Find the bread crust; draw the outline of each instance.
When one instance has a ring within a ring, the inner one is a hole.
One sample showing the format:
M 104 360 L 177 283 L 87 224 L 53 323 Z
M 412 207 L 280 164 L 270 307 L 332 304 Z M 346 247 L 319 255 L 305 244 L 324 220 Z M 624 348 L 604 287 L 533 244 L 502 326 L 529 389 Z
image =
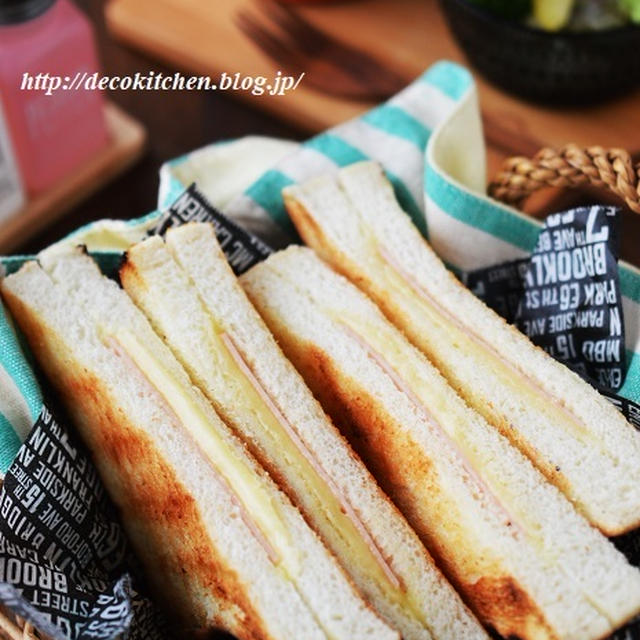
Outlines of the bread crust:
M 284 190 L 283 199 L 288 213 L 305 245 L 312 248 L 316 254 L 328 263 L 334 270 L 353 282 L 357 286 L 367 292 L 361 285 L 368 280 L 362 273 L 357 263 L 351 260 L 339 250 L 334 247 L 334 243 L 329 240 L 322 228 L 316 222 L 303 204 L 296 198 Z
M 121 271 L 121 284 L 169 346 L 225 422 L 243 439 L 247 447 L 302 513 L 305 520 L 343 564 L 352 579 L 388 623 L 413 640 L 433 638 L 487 637 L 435 566 L 432 559 L 391 500 L 384 493 L 308 389 L 300 375 L 288 361 L 227 264 L 209 225 L 192 223 L 169 231 L 163 246 L 157 238 L 132 248 Z M 261 399 L 261 410 L 270 415 L 257 421 L 250 408 L 257 406 L 255 392 Z M 223 337 L 223 345 L 207 334 L 212 324 Z M 173 320 L 175 309 L 185 309 L 179 327 Z M 233 357 L 233 362 L 219 356 L 225 346 Z M 280 437 L 275 436 L 273 417 L 280 423 Z M 362 540 L 367 545 L 369 556 L 364 558 Z M 223 365 L 213 368 L 209 363 L 223 361 Z M 344 514 L 353 522 L 345 527 Z M 239 376 L 244 376 L 243 385 L 237 385 Z M 354 534 L 362 536 L 354 546 Z M 291 455 L 292 444 L 298 451 Z M 254 389 L 245 389 L 248 381 Z M 379 572 L 385 572 L 388 583 Z
M 274 640 L 267 632 L 248 598 L 246 587 L 217 551 L 209 537 L 195 501 L 182 484 L 177 470 L 168 464 L 147 434 L 130 423 L 123 411 L 112 403 L 105 385 L 82 368 L 52 329 L 7 288 L 2 287 L 3 296 L 13 316 L 17 320 L 46 376 L 53 383 L 89 450 L 108 492 L 115 502 L 125 528 L 142 563 L 154 594 L 181 626 L 189 628 L 220 628 L 231 632 L 241 640 Z
M 288 212 L 303 241 L 334 269 L 352 282 L 376 303 L 390 322 L 403 332 L 410 342 L 416 345 L 445 376 L 450 384 L 462 398 L 525 455 L 529 458 L 551 484 L 557 487 L 588 520 L 608 537 L 622 535 L 640 526 L 640 511 L 635 518 L 626 517 L 623 521 L 609 519 L 597 512 L 590 512 L 582 502 L 579 494 L 575 494 L 571 479 L 563 472 L 562 464 L 551 460 L 549 455 L 537 448 L 532 440 L 524 436 L 492 402 L 490 398 L 474 398 L 468 386 L 459 383 L 448 362 L 435 350 L 430 348 L 427 340 L 421 339 L 425 332 L 420 333 L 420 327 L 415 327 L 415 318 L 411 318 L 380 283 L 346 253 L 340 250 L 335 242 L 329 238 L 322 227 L 297 196 L 285 190 L 283 197 Z M 516 334 L 521 337 L 520 332 L 495 313 L 495 318 L 503 335 Z M 555 397 L 543 391 L 542 395 L 555 405 L 561 414 L 565 404 L 562 398 Z M 448 272 L 451 286 L 470 295 L 469 291 L 452 273 Z M 546 352 L 538 346 L 531 343 L 527 347 L 549 359 L 551 365 L 565 367 L 550 358 Z M 534 388 L 538 386 L 527 374 L 514 368 L 514 373 L 526 383 L 528 378 Z M 415 231 L 426 250 L 431 251 L 426 240 Z M 575 373 L 566 368 L 566 374 L 580 380 Z M 408 327 L 414 327 L 418 333 L 413 333 Z M 484 302 L 475 300 L 479 304 L 486 307 Z
M 315 345 L 299 341 L 278 330 L 281 347 L 302 374 L 311 389 L 335 423 L 339 424 L 356 453 L 360 455 L 386 492 L 410 523 L 447 577 L 479 618 L 492 626 L 505 637 L 516 637 L 557 640 L 557 636 L 541 611 L 514 577 L 492 560 L 480 567 L 468 565 L 458 554 L 452 554 L 452 548 L 459 546 L 444 543 L 415 501 L 415 492 L 407 484 L 407 477 L 414 485 L 420 483 L 424 494 L 435 503 L 440 492 L 438 474 L 427 458 L 419 453 L 410 436 L 397 421 L 352 382 L 344 378 L 326 353 Z M 440 508 L 448 504 L 443 501 L 435 516 L 445 521 L 454 517 L 449 509 Z M 477 575 L 480 570 L 482 577 L 471 582 L 468 575 Z M 467 544 L 461 531 L 460 545 Z

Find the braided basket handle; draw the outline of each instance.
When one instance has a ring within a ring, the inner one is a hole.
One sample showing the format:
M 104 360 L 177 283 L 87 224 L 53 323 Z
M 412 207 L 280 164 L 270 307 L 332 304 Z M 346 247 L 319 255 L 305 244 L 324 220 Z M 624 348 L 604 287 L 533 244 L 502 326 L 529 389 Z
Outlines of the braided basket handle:
M 597 146 L 582 148 L 572 143 L 560 149 L 544 148 L 531 159 L 523 157 L 516 157 L 508 159 L 488 189 L 489 195 L 505 203 L 517 206 L 533 192 L 546 186 L 561 187 L 576 187 L 588 184 L 607 188 L 624 200 L 629 208 L 635 212 L 640 213 L 640 162 L 635 165 L 629 153 L 621 149 L 607 149 Z

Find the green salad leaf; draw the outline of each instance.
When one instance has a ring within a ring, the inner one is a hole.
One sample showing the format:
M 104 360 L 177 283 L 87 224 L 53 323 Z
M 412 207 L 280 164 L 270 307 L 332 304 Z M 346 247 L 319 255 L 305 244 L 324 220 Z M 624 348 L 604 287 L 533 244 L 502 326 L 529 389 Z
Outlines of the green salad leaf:
M 640 23 L 640 0 L 618 0 L 621 10 L 625 12 L 633 22 Z

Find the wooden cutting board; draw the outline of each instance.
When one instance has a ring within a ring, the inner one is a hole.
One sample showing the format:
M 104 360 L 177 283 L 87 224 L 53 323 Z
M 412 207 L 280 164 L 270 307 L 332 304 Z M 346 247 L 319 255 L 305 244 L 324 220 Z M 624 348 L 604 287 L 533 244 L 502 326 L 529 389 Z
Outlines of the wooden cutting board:
M 263 55 L 235 26 L 234 17 L 240 9 L 251 7 L 253 0 L 110 0 L 106 8 L 107 26 L 122 40 L 151 53 L 181 69 L 215 77 L 222 72 L 273 76 L 278 66 Z M 438 59 L 446 58 L 465 63 L 464 56 L 450 35 L 435 0 L 353 0 L 346 2 L 302 6 L 299 10 L 317 25 L 343 41 L 362 48 L 410 80 Z M 517 153 L 531 154 L 546 144 L 561 145 L 567 142 L 625 147 L 634 152 L 640 149 L 640 92 L 606 105 L 592 108 L 556 110 L 530 105 L 506 95 L 478 77 L 480 96 L 490 146 L 501 155 Z M 253 96 L 247 92 L 236 92 L 233 96 L 246 100 L 311 132 L 319 131 L 358 114 L 372 105 L 325 95 L 304 86 L 304 78 L 298 89 L 284 96 Z
M 183 71 L 209 75 L 216 80 L 221 72 L 273 76 L 279 67 L 264 55 L 233 23 L 239 10 L 255 9 L 253 0 L 109 0 L 105 10 L 108 27 L 120 39 L 153 55 Z M 570 142 L 585 146 L 597 144 L 607 147 L 621 147 L 640 154 L 640 91 L 601 106 L 585 108 L 553 109 L 525 103 L 493 87 L 476 74 L 488 148 L 488 175 L 493 176 L 505 158 L 514 155 L 532 155 L 543 146 L 560 146 Z M 353 0 L 319 5 L 309 4 L 298 8 L 303 15 L 331 35 L 371 54 L 410 81 L 436 61 L 444 58 L 468 64 L 448 30 L 436 0 Z M 356 116 L 374 104 L 343 99 L 320 93 L 304 85 L 304 79 L 297 90 L 284 96 L 254 96 L 247 92 L 229 93 L 310 132 L 316 132 Z M 546 191 L 529 199 L 524 210 L 537 215 L 571 206 L 576 202 L 574 193 Z M 640 216 L 629 217 L 628 228 L 636 239 L 640 234 Z M 635 262 L 640 263 L 639 247 Z M 631 255 L 623 246 L 623 255 Z

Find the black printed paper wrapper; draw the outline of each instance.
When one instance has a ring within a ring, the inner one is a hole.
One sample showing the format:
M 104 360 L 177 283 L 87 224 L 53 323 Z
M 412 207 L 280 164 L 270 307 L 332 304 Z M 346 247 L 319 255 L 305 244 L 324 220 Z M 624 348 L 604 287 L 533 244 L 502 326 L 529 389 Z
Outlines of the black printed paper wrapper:
M 5 477 L 0 499 L 0 602 L 56 640 L 74 638 L 78 640 L 123 638 L 157 640 L 169 638 L 163 616 L 142 592 L 137 567 L 114 508 L 107 495 L 87 452 L 64 420 L 57 419 L 46 403 L 40 416 Z
M 539 234 L 536 246 L 530 258 L 499 265 L 467 274 L 466 281 L 471 290 L 510 322 L 512 322 L 536 344 L 598 388 L 614 392 L 623 385 L 626 360 L 622 303 L 617 265 L 619 249 L 618 219 L 619 209 L 607 205 L 578 208 L 549 216 Z
M 192 222 L 209 222 L 214 226 L 216 237 L 219 244 L 235 274 L 239 276 L 257 263 L 265 259 L 272 253 L 272 249 L 261 240 L 243 229 L 230 220 L 211 205 L 194 183 L 177 199 L 161 217 L 155 227 L 150 231 L 150 235 L 158 234 L 163 235 L 169 228 Z
M 0 603 L 56 640 L 76 640 L 129 638 L 133 640 L 158 640 L 177 637 L 146 592 L 136 560 L 128 544 L 115 508 L 107 496 L 87 451 L 77 439 L 65 416 L 50 398 L 6 476 L 0 497 Z M 206 221 L 214 224 L 217 237 L 235 273 L 239 275 L 272 253 L 270 248 L 216 211 L 192 184 L 161 218 L 152 233 L 163 233 L 170 227 L 193 221 Z M 471 274 L 470 285 L 477 293 L 494 294 L 490 301 L 504 311 L 510 307 L 514 318 L 522 294 L 528 263 L 522 262 Z M 633 565 L 640 566 L 640 534 L 633 533 L 613 541 Z M 612 640 L 640 640 L 640 621 L 635 621 L 611 636 Z M 609 391 L 610 396 L 633 422 L 634 417 L 640 426 L 640 408 Z M 112 256 L 103 266 L 112 275 L 114 261 Z M 220 633 L 210 637 L 223 639 L 231 636 Z M 495 285 L 505 282 L 511 286 L 506 289 Z
M 540 233 L 525 276 L 524 291 L 515 319 L 516 326 L 550 354 L 599 387 L 617 391 L 623 384 L 626 359 L 625 355 L 623 313 L 617 265 L 619 249 L 618 222 L 619 209 L 611 207 L 594 206 L 575 209 L 548 217 Z

